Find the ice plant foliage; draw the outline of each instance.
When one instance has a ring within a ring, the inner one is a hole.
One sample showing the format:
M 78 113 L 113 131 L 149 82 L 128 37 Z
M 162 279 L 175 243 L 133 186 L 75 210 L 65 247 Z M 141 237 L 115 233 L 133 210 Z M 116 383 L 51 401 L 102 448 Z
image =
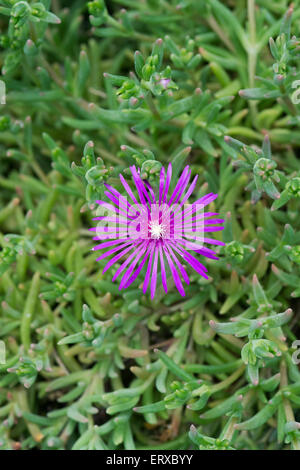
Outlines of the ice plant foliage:
M 137 198 L 122 175 L 120 179 L 128 198 L 108 184 L 104 183 L 107 190 L 105 194 L 111 203 L 100 200 L 96 201 L 109 214 L 97 216 L 94 220 L 99 221 L 98 226 L 90 229 L 97 232 L 94 240 L 107 240 L 96 246 L 93 250 L 109 249 L 96 260 L 102 260 L 113 255 L 104 268 L 103 273 L 116 264 L 123 256 L 128 255 L 116 271 L 113 277 L 113 281 L 120 277 L 120 289 L 127 288 L 132 284 L 145 267 L 146 271 L 143 284 L 143 292 L 146 293 L 150 282 L 151 299 L 154 298 L 160 269 L 161 282 L 166 293 L 168 292 L 167 279 L 167 273 L 170 272 L 176 287 L 181 295 L 185 297 L 185 292 L 181 278 L 189 285 L 189 277 L 183 263 L 187 263 L 201 276 L 208 279 L 207 268 L 190 252 L 193 251 L 198 255 L 217 260 L 216 252 L 202 245 L 204 243 L 215 245 L 225 245 L 221 241 L 205 237 L 207 233 L 220 231 L 224 228 L 221 224 L 225 221 L 216 217 L 219 213 L 211 212 L 204 212 L 204 207 L 217 198 L 217 194 L 210 193 L 202 197 L 192 204 L 187 203 L 195 188 L 198 177 L 197 174 L 189 185 L 191 172 L 190 166 L 185 167 L 174 188 L 170 191 L 172 176 L 172 164 L 170 163 L 166 171 L 162 166 L 157 190 L 146 180 L 142 179 L 140 170 L 134 166 L 130 167 L 137 194 Z

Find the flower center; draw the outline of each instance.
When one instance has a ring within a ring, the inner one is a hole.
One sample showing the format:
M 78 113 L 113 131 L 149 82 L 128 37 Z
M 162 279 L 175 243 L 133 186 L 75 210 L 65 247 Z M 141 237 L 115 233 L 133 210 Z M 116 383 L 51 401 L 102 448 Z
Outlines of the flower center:
M 150 224 L 150 228 L 151 238 L 158 239 L 163 237 L 165 233 L 165 229 L 163 224 L 160 224 L 156 221 L 151 221 Z

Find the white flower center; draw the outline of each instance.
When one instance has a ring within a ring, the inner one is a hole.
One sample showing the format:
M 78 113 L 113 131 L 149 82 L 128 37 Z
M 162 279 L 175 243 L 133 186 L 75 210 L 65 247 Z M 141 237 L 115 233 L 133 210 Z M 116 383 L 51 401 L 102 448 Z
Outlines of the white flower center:
M 165 229 L 163 225 L 164 224 L 160 224 L 156 221 L 152 221 L 151 220 L 150 225 L 151 238 L 158 239 L 163 237 L 165 233 Z

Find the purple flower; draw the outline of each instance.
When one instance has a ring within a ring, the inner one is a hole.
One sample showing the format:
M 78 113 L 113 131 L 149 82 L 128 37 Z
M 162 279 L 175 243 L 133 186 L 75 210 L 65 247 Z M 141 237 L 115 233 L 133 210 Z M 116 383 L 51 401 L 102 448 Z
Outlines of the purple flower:
M 219 215 L 213 212 L 204 212 L 203 208 L 217 198 L 217 194 L 210 193 L 202 197 L 192 204 L 187 203 L 196 185 L 197 175 L 189 185 L 191 174 L 189 166 L 185 167 L 174 188 L 169 195 L 173 165 L 169 164 L 167 171 L 162 167 L 157 187 L 151 185 L 147 180 L 142 180 L 139 170 L 134 166 L 130 168 L 138 196 L 136 196 L 121 174 L 120 178 L 126 197 L 107 183 L 105 194 L 111 202 L 97 201 L 101 215 L 93 219 L 98 221 L 98 226 L 89 230 L 96 231 L 96 236 L 93 240 L 102 240 L 102 243 L 94 247 L 93 250 L 108 249 L 96 260 L 102 260 L 112 255 L 110 260 L 103 269 L 103 273 L 127 255 L 117 268 L 112 280 L 119 278 L 119 289 L 128 288 L 145 267 L 145 273 L 143 277 L 143 292 L 146 293 L 149 283 L 152 300 L 154 297 L 159 276 L 163 287 L 167 293 L 167 277 L 171 276 L 177 289 L 181 295 L 185 295 L 182 279 L 189 285 L 189 278 L 183 263 L 188 265 L 204 278 L 208 279 L 207 269 L 191 252 L 213 259 L 218 259 L 215 252 L 208 248 L 203 246 L 203 242 L 213 245 L 224 245 L 223 242 L 206 237 L 207 233 L 221 230 L 225 227 L 218 225 L 225 221 L 214 217 Z
M 170 78 L 163 78 L 159 80 L 159 84 L 162 85 L 163 88 L 166 89 L 171 80 Z

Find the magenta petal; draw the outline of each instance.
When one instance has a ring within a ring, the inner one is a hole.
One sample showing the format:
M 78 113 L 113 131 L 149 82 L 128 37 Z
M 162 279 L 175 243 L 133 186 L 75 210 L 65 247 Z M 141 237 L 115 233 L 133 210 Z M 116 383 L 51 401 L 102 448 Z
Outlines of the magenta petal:
M 189 166 L 186 166 L 177 183 L 168 203 L 170 205 L 171 205 L 175 198 L 178 192 L 184 188 L 183 190 L 184 190 L 188 183 L 189 179 L 188 174 L 189 176 Z
M 188 284 L 190 283 L 189 280 L 189 278 L 183 266 L 179 261 L 172 250 L 170 246 L 171 245 L 167 245 L 166 247 L 168 250 L 170 254 L 178 268 L 185 282 Z
M 164 250 L 164 253 L 166 257 L 172 274 L 174 282 L 179 292 L 182 296 L 185 296 L 185 292 L 181 281 L 179 276 L 174 265 L 168 252 L 165 248 Z
M 152 201 L 150 201 L 154 204 L 156 204 L 156 201 L 155 194 L 151 186 L 147 180 L 145 180 L 145 185 L 150 193 Z
M 201 247 L 195 243 L 190 242 L 186 241 L 182 241 L 178 242 L 181 244 L 181 242 L 186 249 L 191 250 L 204 256 L 208 258 L 215 259 L 219 259 L 216 255 L 216 253 L 210 249 L 206 247 L 201 246 Z
M 127 230 L 127 228 L 123 227 L 101 227 L 103 228 L 98 227 L 96 231 L 96 237 L 93 237 L 94 240 L 116 239 L 125 239 L 129 240 Z
M 99 261 L 122 249 L 128 246 L 133 244 L 133 243 L 130 239 L 130 241 L 123 244 L 122 245 L 115 248 L 104 253 L 98 258 L 97 257 L 97 261 Z
M 172 204 L 179 204 L 180 199 L 184 193 L 189 182 L 191 175 L 191 171 L 189 171 L 186 177 L 183 181 L 178 189 L 176 197 L 172 202 Z M 198 178 L 198 177 L 199 176 L 195 177 Z
M 134 246 L 135 245 L 130 245 L 130 246 L 121 251 L 121 252 L 112 258 L 106 265 L 103 270 L 103 274 L 104 273 L 114 264 L 128 252 L 132 250 Z
M 198 175 L 196 175 L 193 180 L 186 194 L 182 200 L 180 204 L 181 206 L 185 204 L 185 203 L 188 199 L 194 190 L 196 185 L 196 183 L 198 179 Z
M 211 225 L 218 224 L 222 223 L 221 224 L 225 222 L 225 220 L 223 219 L 210 219 L 205 221 L 205 225 Z
M 197 217 L 193 220 L 191 219 L 187 221 L 185 219 L 185 226 L 191 226 L 196 225 L 195 222 L 198 222 L 197 225 L 202 226 L 214 225 L 217 224 L 224 223 L 224 219 L 208 219 L 208 220 L 201 218 Z
M 166 274 L 164 261 L 163 254 L 162 243 L 159 243 L 160 261 L 161 268 L 161 272 L 162 284 L 165 291 L 167 294 L 168 289 L 167 284 Z
M 121 289 L 125 287 L 128 280 L 132 274 L 134 270 L 135 267 L 142 256 L 144 255 L 145 262 L 147 258 L 146 256 L 148 252 L 148 246 L 146 250 L 146 248 L 141 249 L 141 251 L 139 251 L 137 255 L 130 265 L 126 270 L 120 282 L 120 286 L 119 288 Z
M 155 244 L 153 242 L 151 245 L 150 253 L 150 257 L 147 268 L 144 282 L 143 287 L 143 291 L 144 295 L 146 293 L 149 281 L 151 272 L 152 262 L 153 257 L 154 249 Z
M 91 220 L 93 220 L 98 221 L 96 220 L 102 221 L 115 223 L 127 225 L 128 224 L 128 220 L 125 218 L 117 215 L 112 217 L 108 216 L 102 216 L 96 217 Z
M 205 227 L 202 229 L 204 233 L 205 232 L 214 232 L 219 231 L 224 229 L 224 227 L 222 226 L 213 226 L 209 227 Z
M 150 254 L 150 247 L 148 247 L 147 252 L 146 252 L 144 257 L 140 264 L 127 281 L 124 287 L 127 288 L 138 276 L 147 260 Z
M 206 238 L 200 238 L 200 241 L 202 241 L 206 243 L 216 245 L 225 246 L 225 243 L 221 241 L 213 239 L 208 238 L 204 237 Z
M 136 259 L 138 254 L 141 250 L 141 254 L 143 253 L 143 249 L 146 245 L 146 243 L 148 242 L 144 241 L 139 245 L 138 244 L 136 248 L 134 251 L 122 264 L 118 269 L 114 275 L 112 279 L 114 282 L 121 273 L 131 262 L 135 257 Z
M 116 240 L 104 242 L 92 248 L 92 251 L 94 251 L 109 247 L 115 245 L 122 243 L 123 243 L 128 239 L 118 239 Z
M 171 180 L 172 172 L 172 167 L 171 163 L 169 163 L 167 173 L 164 189 L 163 198 L 163 202 L 164 204 L 167 200 L 167 197 L 170 184 Z
M 116 213 L 122 215 L 120 216 L 124 215 L 127 216 L 127 212 L 125 212 L 118 207 L 118 204 L 116 207 L 110 203 L 109 203 L 102 201 L 99 200 L 95 202 L 99 203 L 98 204 L 105 208 L 110 212 Z
M 159 205 L 161 204 L 163 196 L 164 185 L 165 179 L 165 170 L 163 166 L 161 169 L 160 175 L 159 188 Z
M 151 298 L 152 299 L 154 298 L 156 289 L 157 278 L 157 274 L 158 258 L 159 250 L 157 245 L 155 245 L 155 255 L 154 259 L 153 268 L 150 286 Z
M 120 174 L 119 176 L 122 184 L 125 190 L 130 197 L 134 204 L 138 204 L 138 203 L 130 187 L 122 175 Z
M 145 198 L 145 196 L 149 204 L 151 204 L 151 201 L 144 185 L 143 181 L 137 172 L 135 166 L 131 166 L 130 169 L 139 194 L 140 200 L 143 205 L 147 206 L 147 204 Z
M 111 186 L 109 184 L 105 183 L 104 184 L 104 185 L 118 200 L 122 202 L 124 208 L 130 208 L 130 205 L 124 196 Z M 121 206 L 120 203 L 119 205 Z
M 204 207 L 214 200 L 218 197 L 218 194 L 210 193 L 209 193 L 198 200 L 192 204 L 190 208 L 185 212 L 185 216 L 189 215 L 190 214 L 195 210 L 197 206 L 202 206 Z
M 207 269 L 203 264 L 198 261 L 195 257 L 188 252 L 182 249 L 181 249 L 173 244 L 173 246 L 174 250 L 180 254 L 180 256 L 182 256 L 193 268 L 195 270 L 202 276 L 208 279 L 208 276 L 206 275 Z
M 192 217 L 192 213 L 188 218 L 187 216 L 188 212 L 186 211 L 183 212 L 184 218 L 186 223 L 191 221 L 195 222 L 194 221 L 202 220 L 205 221 L 205 219 L 206 219 L 213 216 L 217 216 L 219 215 L 218 213 L 210 212 L 203 212 L 199 214 L 195 214 L 195 211 Z
M 203 247 L 202 249 L 196 250 L 195 251 L 196 253 L 201 254 L 201 255 L 210 259 L 214 259 L 217 260 L 220 258 L 216 256 L 213 251 Z

